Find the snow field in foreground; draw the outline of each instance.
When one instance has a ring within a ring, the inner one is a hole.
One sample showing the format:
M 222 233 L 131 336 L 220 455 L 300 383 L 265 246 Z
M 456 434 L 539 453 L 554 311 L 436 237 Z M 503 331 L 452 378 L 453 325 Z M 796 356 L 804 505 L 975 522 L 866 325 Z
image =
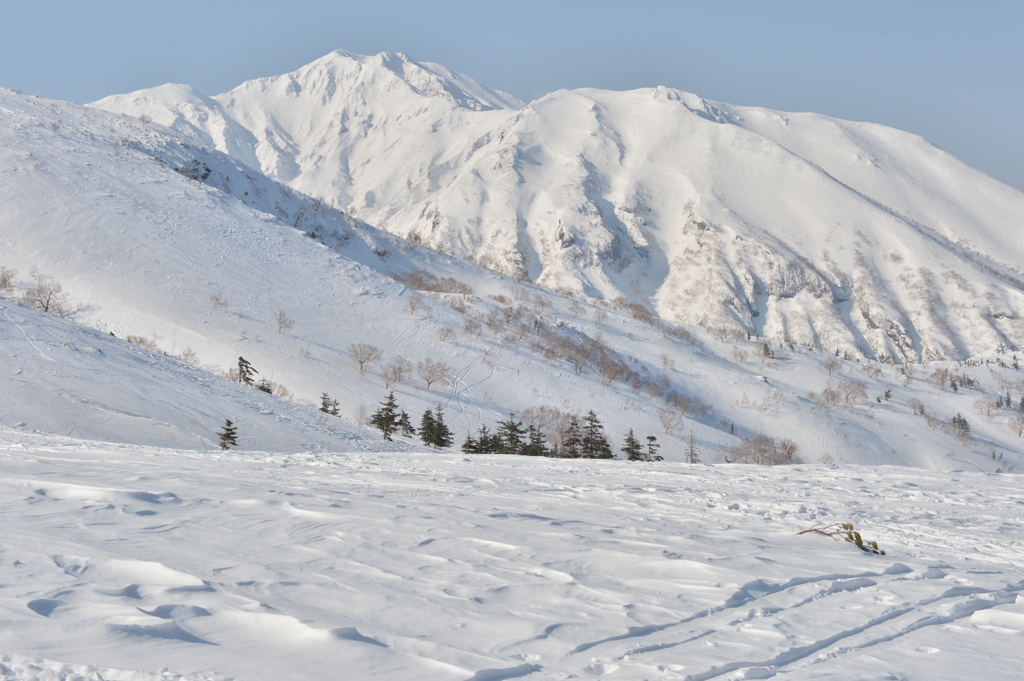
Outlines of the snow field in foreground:
M 632 679 L 790 678 L 795 679 L 1018 679 L 1024 628 L 1024 500 L 1021 477 L 913 470 L 897 467 L 791 467 L 647 465 L 424 453 L 291 454 L 195 452 L 85 442 L 2 430 L 0 511 L 6 519 L 0 546 L 0 647 L 6 678 L 215 679 Z M 850 522 L 888 553 L 868 556 L 849 544 L 796 532 L 832 522 Z

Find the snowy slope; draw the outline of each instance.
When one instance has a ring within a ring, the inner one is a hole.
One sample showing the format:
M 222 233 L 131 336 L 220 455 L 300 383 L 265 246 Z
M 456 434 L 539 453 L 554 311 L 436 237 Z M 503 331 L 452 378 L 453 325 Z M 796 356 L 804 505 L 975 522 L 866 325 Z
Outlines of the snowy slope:
M 139 447 L 90 445 L 65 438 L 29 436 L 1 429 L 0 515 L 16 519 L 1 535 L 0 656 L 4 678 L 31 679 L 279 681 L 334 678 L 456 681 L 510 679 L 808 679 L 1004 680 L 1018 679 L 1024 659 L 1024 581 L 1021 477 L 914 471 L 902 468 L 688 466 L 562 461 L 441 454 L 201 454 Z M 798 531 L 848 521 L 887 554 L 866 555 L 851 544 Z
M 881 126 L 718 103 L 664 87 L 619 93 L 587 89 L 555 92 L 518 110 L 518 102 L 437 67 L 387 53 L 367 58 L 338 51 L 291 74 L 253 81 L 211 99 L 177 85 L 110 97 L 93 106 L 133 115 L 146 114 L 306 193 L 352 211 L 371 224 L 510 275 L 611 300 L 619 296 L 650 306 L 664 318 L 898 362 L 965 357 L 1024 346 L 1024 233 L 1020 228 L 1024 195 L 991 179 L 913 135 Z
M 238 443 L 242 448 L 277 451 L 403 448 L 383 442 L 364 429 L 360 437 L 356 424 L 333 417 L 327 418 L 317 410 L 237 384 L 177 360 L 63 319 L 5 300 L 0 300 L 0 377 L 4 384 L 0 397 L 0 423 L 20 429 L 69 434 L 85 439 L 160 446 L 182 446 L 197 449 L 216 449 L 225 419 L 231 419 L 239 431 Z
M 395 238 L 278 183 L 165 127 L 60 102 L 3 92 L 0 102 L 0 241 L 3 266 L 18 269 L 19 284 L 8 296 L 24 294 L 31 271 L 65 286 L 76 321 L 119 336 L 140 335 L 171 355 L 194 351 L 202 368 L 219 374 L 243 356 L 265 377 L 285 387 L 302 403 L 316 406 L 323 391 L 339 401 L 342 415 L 353 421 L 375 407 L 388 391 L 380 368 L 395 355 L 405 355 L 413 366 L 428 359 L 447 364 L 446 376 L 429 387 L 414 370 L 390 387 L 413 418 L 441 402 L 459 439 L 514 413 L 541 406 L 581 415 L 591 408 L 602 418 L 616 449 L 628 429 L 660 438 L 666 459 L 681 460 L 691 431 L 704 461 L 721 460 L 722 450 L 758 433 L 795 440 L 804 459 L 993 471 L 1022 463 L 1021 441 L 1009 427 L 1016 410 L 988 409 L 979 417 L 974 404 L 1011 393 L 1015 406 L 1024 386 L 1007 353 L 970 368 L 947 364 L 915 369 L 910 379 L 893 366 L 839 360 L 826 371 L 827 356 L 809 347 L 772 345 L 774 359 L 759 361 L 760 340 L 715 335 L 646 319 L 642 310 L 567 298 Z M 464 283 L 468 293 L 415 292 L 390 278 L 420 269 Z M 379 345 L 383 357 L 361 374 L 349 349 L 355 342 Z M 979 382 L 976 388 L 953 393 L 945 380 L 928 382 L 936 369 L 949 369 Z M 957 412 L 970 417 L 974 439 L 960 443 L 945 426 Z M 29 428 L 67 434 L 41 412 L 16 417 Z M 821 395 L 859 384 L 849 400 L 828 404 Z M 148 425 L 134 439 L 123 433 L 105 438 L 154 443 Z M 199 447 L 191 432 L 159 443 Z M 932 422 L 914 414 L 911 400 L 920 400 Z M 32 381 L 47 383 L 46 365 L 38 363 Z M 280 330 L 275 319 L 280 311 L 295 324 Z M 620 369 L 617 376 L 602 377 L 602 365 Z M 209 437 L 210 425 L 202 426 L 200 440 Z M 166 421 L 170 417 L 155 412 L 145 416 Z

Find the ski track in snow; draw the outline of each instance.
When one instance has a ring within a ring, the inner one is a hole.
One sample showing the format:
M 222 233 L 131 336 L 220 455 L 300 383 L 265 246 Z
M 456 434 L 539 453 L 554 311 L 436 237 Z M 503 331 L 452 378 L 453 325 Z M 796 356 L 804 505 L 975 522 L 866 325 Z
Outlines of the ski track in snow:
M 346 678 L 474 680 L 599 678 L 612 679 L 876 679 L 1018 679 L 1024 651 L 1024 506 L 1021 477 L 911 470 L 897 467 L 760 467 L 659 465 L 430 454 L 195 452 L 99 444 L 3 431 L 0 514 L 17 519 L 0 538 L 0 642 L 4 679 L 327 679 L 346 669 Z M 889 553 L 871 556 L 844 542 L 796 533 L 817 524 L 848 521 Z

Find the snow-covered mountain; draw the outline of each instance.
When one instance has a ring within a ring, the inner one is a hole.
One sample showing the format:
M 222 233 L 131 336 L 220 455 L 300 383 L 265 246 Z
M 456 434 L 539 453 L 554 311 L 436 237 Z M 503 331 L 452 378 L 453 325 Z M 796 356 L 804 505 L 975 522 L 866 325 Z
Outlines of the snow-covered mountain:
M 40 283 L 61 283 L 72 319 L 123 339 L 132 335 L 217 374 L 235 365 L 239 355 L 306 406 L 318 406 L 323 392 L 338 400 L 343 421 L 320 424 L 289 415 L 296 427 L 261 444 L 255 435 L 248 446 L 277 449 L 333 447 L 318 429 L 328 425 L 349 434 L 391 389 L 413 418 L 441 402 L 458 440 L 515 412 L 552 431 L 559 414 L 597 412 L 617 448 L 627 430 L 658 436 L 667 459 L 683 459 L 691 430 L 703 461 L 720 460 L 724 450 L 758 434 L 795 440 L 805 460 L 908 464 L 930 468 L 973 467 L 991 472 L 1022 461 L 1021 443 L 1008 426 L 1016 412 L 1004 403 L 1008 391 L 1016 405 L 1024 388 L 1008 354 L 969 368 L 947 363 L 921 369 L 842 360 L 809 348 L 717 334 L 652 318 L 640 307 L 566 296 L 427 249 L 371 227 L 164 126 L 89 108 L 2 91 L 0 95 L 0 267 L 17 270 L 15 286 L 0 295 L 18 300 Z M 61 362 L 36 361 L 28 345 L 4 365 L 5 380 L 35 384 L 0 404 L 0 423 L 65 435 L 74 427 L 94 438 L 205 448 L 224 419 L 243 414 L 267 409 L 262 428 L 270 428 L 279 410 L 251 400 L 227 409 L 237 391 L 219 388 L 208 401 L 191 386 L 178 385 L 188 375 L 154 367 L 170 394 L 191 396 L 168 401 L 116 361 L 89 363 L 98 379 L 57 381 Z M 73 404 L 109 405 L 136 415 L 111 425 L 103 408 L 77 408 L 78 421 L 54 419 L 56 397 L 37 410 L 20 408 L 17 395 L 58 395 L 63 390 Z M 72 330 L 37 324 L 28 320 L 3 332 L 13 342 L 26 334 L 82 345 Z M 105 383 L 139 385 L 155 398 L 113 402 Z M 973 434 L 969 443 L 956 438 L 947 425 L 956 413 L 971 414 Z M 362 342 L 379 348 L 381 356 L 360 371 L 351 347 Z M 428 384 L 415 367 L 428 361 L 443 364 L 442 377 Z M 401 379 L 386 380 L 384 366 L 401 355 L 408 363 Z M 965 386 L 958 394 L 947 388 L 951 376 Z
M 643 304 L 665 319 L 896 362 L 965 357 L 1024 346 L 1024 195 L 980 173 L 914 135 L 877 125 L 718 103 L 665 87 L 618 93 L 587 89 L 556 92 L 527 105 L 439 66 L 388 53 L 367 58 L 338 51 L 290 74 L 251 81 L 214 98 L 177 84 L 106 98 L 92 106 L 131 115 L 145 115 L 278 180 L 395 234 L 541 286 Z

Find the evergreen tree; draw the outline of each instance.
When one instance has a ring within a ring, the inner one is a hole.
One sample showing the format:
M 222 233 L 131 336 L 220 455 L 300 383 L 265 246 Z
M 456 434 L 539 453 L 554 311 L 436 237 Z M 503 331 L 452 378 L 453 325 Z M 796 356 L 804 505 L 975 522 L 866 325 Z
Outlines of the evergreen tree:
M 686 462 L 692 464 L 700 463 L 700 458 L 695 445 L 693 436 L 693 432 L 691 428 L 687 451 Z
M 1012 408 L 1012 402 L 1010 394 L 1010 392 L 1008 389 L 1004 403 L 1005 408 L 1010 409 Z
M 570 417 L 569 425 L 566 428 L 559 451 L 560 458 L 579 458 L 581 447 L 581 435 L 580 428 L 577 417 L 574 415 Z
M 320 411 L 335 416 L 339 415 L 339 409 L 340 403 L 336 400 L 332 400 L 326 392 L 323 392 L 321 398 L 321 404 Z
M 427 445 L 433 445 L 433 439 L 436 422 L 432 409 L 428 409 L 422 414 L 419 430 L 420 437 L 423 443 Z
M 523 436 L 527 433 L 523 428 L 523 421 L 516 421 L 514 412 L 511 412 L 507 420 L 497 422 L 498 427 L 494 437 L 497 441 L 497 452 L 504 454 L 521 454 L 523 447 Z
M 603 433 L 603 426 L 593 410 L 589 410 L 584 419 L 583 433 L 581 443 L 581 457 L 590 458 L 608 459 L 613 457 L 610 447 Z
M 222 430 L 219 434 L 219 445 L 222 450 L 226 450 L 231 446 L 237 446 L 237 430 L 229 419 L 227 419 Z
M 541 428 L 532 424 L 527 429 L 527 441 L 523 448 L 521 454 L 529 456 L 548 456 L 550 453 L 545 443 L 545 439 Z
M 1022 414 L 1024 414 L 1024 395 L 1022 395 L 1018 408 L 1018 411 Z
M 415 436 L 417 432 L 415 427 L 411 424 L 411 420 L 408 414 L 402 409 L 398 421 L 398 426 L 403 437 L 410 437 Z
M 256 386 L 257 389 L 263 392 L 271 394 L 273 393 L 273 385 L 269 379 L 263 378 Z
M 247 360 L 240 356 L 239 355 L 237 368 L 238 370 L 238 382 L 252 386 L 254 375 L 258 373 Z
M 434 445 L 438 448 L 450 448 L 454 443 L 454 438 L 452 432 L 445 422 L 443 410 L 439 403 L 435 411 L 436 424 L 435 437 Z
M 497 450 L 497 442 L 498 438 L 496 435 L 492 436 L 486 426 L 481 426 L 477 438 L 467 437 L 462 447 L 462 451 L 468 453 L 486 454 L 493 453 Z
M 950 386 L 954 393 L 958 393 L 958 386 L 955 380 L 956 379 L 951 378 L 950 381 Z
M 630 428 L 624 440 L 624 446 L 620 449 L 626 456 L 627 460 L 632 461 L 637 461 L 642 460 L 643 452 L 641 444 L 635 437 L 633 429 Z
M 392 441 L 392 435 L 399 429 L 400 421 L 398 406 L 395 400 L 393 392 L 390 392 L 386 400 L 381 403 L 381 407 L 372 414 L 370 420 L 370 424 L 379 429 L 382 433 L 384 441 Z
M 646 438 L 648 442 L 645 458 L 646 461 L 659 461 L 664 460 L 662 456 L 656 454 L 656 453 L 660 447 L 655 436 L 651 435 Z
M 421 419 L 420 436 L 423 442 L 438 449 L 451 447 L 453 443 L 453 437 L 451 431 L 445 423 L 443 417 L 443 408 L 439 403 L 435 411 L 427 410 Z

